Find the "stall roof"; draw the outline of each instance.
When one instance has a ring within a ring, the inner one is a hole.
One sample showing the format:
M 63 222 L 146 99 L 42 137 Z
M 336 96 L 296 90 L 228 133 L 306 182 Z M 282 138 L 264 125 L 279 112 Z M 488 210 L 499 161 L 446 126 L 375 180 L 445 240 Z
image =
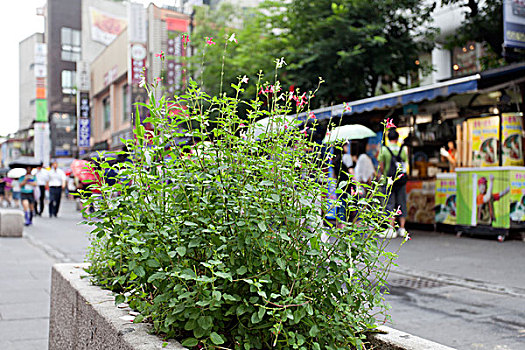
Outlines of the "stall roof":
M 521 78 L 525 79 L 525 63 L 517 63 L 505 67 L 489 70 L 470 76 L 439 82 L 434 84 L 400 91 L 359 100 L 347 103 L 319 109 L 313 111 L 318 119 L 325 119 L 366 112 L 378 109 L 390 108 L 434 99 L 438 97 L 445 97 L 450 95 L 477 92 L 482 89 L 486 89 L 490 87 L 496 88 L 498 84 L 515 82 Z M 303 120 L 307 119 L 307 112 L 299 114 L 298 119 Z

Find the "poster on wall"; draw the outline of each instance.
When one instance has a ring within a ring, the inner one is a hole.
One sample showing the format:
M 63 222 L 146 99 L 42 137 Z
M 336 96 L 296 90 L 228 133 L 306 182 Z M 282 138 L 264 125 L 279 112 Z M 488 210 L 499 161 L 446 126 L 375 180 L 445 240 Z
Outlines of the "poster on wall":
M 522 122 L 523 118 L 521 113 L 504 113 L 502 116 L 503 123 L 502 132 L 502 139 L 503 165 L 520 166 L 524 164 L 523 158 L 522 141 L 522 133 L 523 127 Z
M 456 178 L 455 174 L 438 174 L 436 181 L 435 202 L 435 219 L 436 223 L 441 223 L 451 225 L 456 225 Z
M 435 221 L 434 206 L 435 208 L 435 181 L 431 180 L 432 181 L 408 181 L 406 185 L 407 199 L 407 216 L 406 218 L 408 222 L 423 224 L 433 224 Z
M 525 170 L 518 170 L 516 171 L 511 171 L 510 174 L 511 183 L 510 204 L 510 218 L 511 224 L 525 224 Z
M 521 48 L 525 48 L 525 2 L 522 0 L 505 0 L 503 8 L 504 43 L 504 47 Z
M 472 143 L 472 166 L 477 167 L 495 166 L 499 165 L 499 159 L 498 155 L 499 145 L 499 116 L 492 116 L 489 117 L 470 119 L 468 121 L 470 133 L 469 138 Z
M 473 169 L 463 172 L 458 172 L 458 183 L 457 187 L 458 191 L 457 205 L 458 213 L 458 224 L 469 226 L 488 226 L 496 228 L 509 228 L 510 190 L 509 173 L 505 170 L 488 170 Z

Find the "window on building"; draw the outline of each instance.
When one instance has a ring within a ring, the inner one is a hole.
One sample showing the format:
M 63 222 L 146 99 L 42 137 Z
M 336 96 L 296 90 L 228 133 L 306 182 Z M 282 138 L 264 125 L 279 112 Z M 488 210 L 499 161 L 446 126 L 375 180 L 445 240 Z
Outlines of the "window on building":
M 61 56 L 62 60 L 67 61 L 76 61 L 80 60 L 81 52 L 81 39 L 80 32 L 81 31 L 65 27 L 61 27 L 61 49 L 62 47 Z
M 62 93 L 65 94 L 76 94 L 76 72 L 74 71 L 63 70 L 62 73 L 61 79 L 62 85 Z
M 129 102 L 128 85 L 124 85 L 122 89 L 122 107 L 123 115 L 122 113 L 123 120 L 124 122 L 130 120 L 129 112 L 130 114 Z
M 111 124 L 111 113 L 110 98 L 108 97 L 103 100 L 103 109 L 104 121 L 103 126 L 104 124 L 104 129 L 109 129 L 109 128 Z

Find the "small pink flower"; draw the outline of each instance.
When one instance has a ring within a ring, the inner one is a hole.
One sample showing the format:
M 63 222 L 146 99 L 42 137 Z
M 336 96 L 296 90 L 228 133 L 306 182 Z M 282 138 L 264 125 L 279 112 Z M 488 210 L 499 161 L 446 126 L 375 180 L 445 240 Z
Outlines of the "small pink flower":
M 164 79 L 162 77 L 159 77 L 155 78 L 156 85 L 157 84 L 158 84 Z
M 345 103 L 342 105 L 344 105 L 344 109 L 346 112 L 350 112 L 352 111 L 352 107 L 349 105 Z
M 313 111 L 312 110 L 309 114 L 309 118 L 312 119 L 316 119 L 316 117 Z
M 387 129 L 393 128 L 397 128 L 396 127 L 393 123 L 392 118 L 390 118 L 386 120 L 386 125 L 385 125 Z
M 265 91 L 261 86 L 261 90 L 259 91 L 259 95 L 262 94 L 266 93 L 265 92 Z
M 357 191 L 353 188 L 351 190 L 351 196 L 356 196 L 357 195 Z
M 188 34 L 183 34 L 182 37 L 182 43 L 185 44 L 190 43 L 190 39 Z
M 238 127 L 245 127 L 246 125 L 242 123 L 238 125 L 240 126 Z
M 402 212 L 399 206 L 398 207 L 395 214 L 399 216 L 400 214 L 401 216 Z
M 287 130 L 288 129 L 288 125 L 286 123 L 284 126 L 284 130 Z
M 161 50 L 160 53 L 154 55 L 157 57 L 163 59 L 165 58 L 165 54 L 163 50 Z
M 217 44 L 212 40 L 214 38 L 210 37 L 206 37 L 206 44 L 210 46 L 213 45 Z
M 241 83 L 248 83 L 249 79 L 245 74 L 241 79 Z

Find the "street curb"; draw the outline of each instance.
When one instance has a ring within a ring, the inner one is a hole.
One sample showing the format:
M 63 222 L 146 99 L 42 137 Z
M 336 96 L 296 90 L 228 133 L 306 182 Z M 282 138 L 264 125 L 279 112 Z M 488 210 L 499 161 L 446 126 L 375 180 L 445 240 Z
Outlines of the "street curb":
M 51 299 L 49 334 L 49 350 L 111 349 L 132 350 L 151 350 L 155 349 L 178 350 L 188 350 L 174 340 L 169 340 L 165 342 L 159 337 L 149 334 L 151 327 L 148 323 L 133 323 L 133 312 L 126 306 L 122 308 L 115 306 L 115 299 L 112 293 L 92 284 L 87 277 L 88 275 L 84 270 L 90 264 L 54 264 L 52 272 Z M 368 340 L 375 350 L 453 350 L 453 348 L 443 345 L 400 331 L 382 325 L 376 332 L 368 334 Z
M 397 274 L 411 277 L 422 278 L 439 282 L 446 284 L 492 293 L 508 295 L 516 297 L 525 298 L 525 289 L 516 287 L 509 287 L 493 283 L 464 278 L 452 275 L 427 271 L 409 269 L 397 266 L 391 270 L 389 274 Z

